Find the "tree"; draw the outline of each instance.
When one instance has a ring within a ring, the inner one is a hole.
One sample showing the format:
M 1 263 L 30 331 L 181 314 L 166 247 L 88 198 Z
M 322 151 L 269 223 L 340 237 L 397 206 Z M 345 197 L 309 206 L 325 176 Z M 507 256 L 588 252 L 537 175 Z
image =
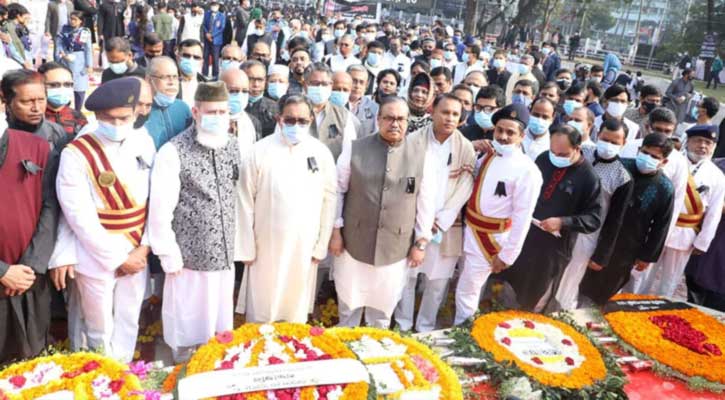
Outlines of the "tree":
M 616 25 L 616 19 L 612 15 L 612 7 L 610 2 L 598 2 L 591 5 L 587 10 L 587 18 L 583 19 L 582 25 L 590 27 L 594 30 L 605 32 L 612 28 Z

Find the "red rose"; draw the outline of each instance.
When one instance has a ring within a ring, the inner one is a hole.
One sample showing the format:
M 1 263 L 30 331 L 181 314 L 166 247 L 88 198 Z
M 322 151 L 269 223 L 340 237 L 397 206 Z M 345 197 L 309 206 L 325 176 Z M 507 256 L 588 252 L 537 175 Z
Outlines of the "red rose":
M 543 363 L 541 359 L 537 357 L 533 357 L 531 360 L 536 364 L 540 365 L 544 364 Z
M 231 361 L 227 360 L 222 362 L 219 369 L 224 370 L 226 370 L 233 369 L 234 365 L 235 364 Z
M 500 327 L 506 329 L 510 329 L 511 327 L 511 325 L 505 322 L 502 322 L 497 325 Z
M 100 367 L 100 363 L 94 360 L 88 362 L 82 367 L 83 371 L 84 372 L 90 372 L 99 368 Z
M 269 364 L 273 365 L 278 364 L 284 364 L 284 361 L 278 357 L 272 356 L 268 359 Z
M 530 321 L 527 320 L 523 321 L 524 328 L 525 327 L 529 329 L 533 329 L 535 328 L 535 324 L 531 321 Z
M 500 341 L 504 344 L 508 346 L 511 344 L 511 339 L 509 337 L 505 337 Z
M 18 389 L 23 387 L 27 381 L 25 377 L 21 375 L 17 375 L 10 378 L 9 381 L 14 387 Z
M 110 390 L 111 388 L 112 393 L 118 393 L 121 389 L 123 387 L 124 381 L 121 379 L 117 380 L 115 380 L 110 382 L 109 384 Z
M 80 370 L 77 370 L 69 372 L 64 372 L 61 376 L 61 378 L 69 379 L 73 379 L 82 373 L 82 371 Z
M 567 346 L 572 346 L 572 342 L 571 341 L 567 339 L 563 339 L 562 341 L 562 345 L 563 344 Z
M 573 366 L 574 364 L 574 360 L 570 357 L 566 357 L 565 360 L 566 364 L 570 366 Z

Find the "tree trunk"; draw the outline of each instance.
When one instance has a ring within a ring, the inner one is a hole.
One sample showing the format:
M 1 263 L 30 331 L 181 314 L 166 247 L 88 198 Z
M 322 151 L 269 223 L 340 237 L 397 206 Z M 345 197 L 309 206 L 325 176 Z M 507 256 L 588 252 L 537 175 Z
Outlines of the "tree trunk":
M 464 31 L 473 35 L 477 35 L 478 25 L 479 19 L 478 4 L 479 0 L 466 0 L 465 7 L 467 11 L 464 24 Z
M 712 33 L 713 31 L 712 26 L 712 22 L 714 11 L 714 0 L 707 0 L 707 32 Z

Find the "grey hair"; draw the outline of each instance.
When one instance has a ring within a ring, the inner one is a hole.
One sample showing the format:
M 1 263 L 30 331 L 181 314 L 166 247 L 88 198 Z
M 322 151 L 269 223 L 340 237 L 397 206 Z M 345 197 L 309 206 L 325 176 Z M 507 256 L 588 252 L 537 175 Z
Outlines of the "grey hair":
M 171 65 L 175 68 L 178 74 L 178 68 L 177 70 L 176 62 L 171 58 L 167 56 L 158 56 L 151 59 L 146 70 L 146 77 L 151 77 L 158 74 L 157 72 L 161 66 L 167 63 Z
M 409 113 L 409 109 L 407 101 L 403 98 L 398 96 L 385 96 L 380 99 L 379 110 L 378 115 L 379 115 L 383 114 L 381 113 L 384 107 L 391 104 L 398 103 L 402 104 L 405 108 L 407 113 Z
M 257 66 L 262 67 L 265 71 L 265 76 L 266 74 L 266 67 L 263 63 L 258 60 L 254 59 L 250 59 L 241 64 L 241 69 L 245 71 L 246 72 L 253 67 Z
M 677 118 L 674 112 L 668 108 L 662 107 L 658 107 L 651 111 L 648 117 L 648 122 L 650 126 L 658 122 L 663 122 L 670 123 L 677 126 Z
M 360 72 L 367 73 L 367 69 L 361 64 L 353 64 L 349 66 L 348 65 L 347 72 L 349 73 L 356 72 Z
M 345 39 L 350 39 L 354 44 L 355 38 L 350 34 L 346 34 L 342 36 L 340 40 L 341 41 Z
M 327 75 L 329 79 L 332 79 L 332 70 L 328 65 L 321 62 L 316 62 L 311 64 L 305 69 L 303 77 L 304 81 L 308 81 L 311 75 L 316 72 L 322 72 Z
M 286 94 L 280 98 L 278 103 L 279 111 L 280 116 L 284 111 L 284 109 L 290 105 L 301 104 L 306 104 L 310 111 L 310 115 L 314 117 L 313 108 L 311 103 L 306 96 L 299 94 Z
M 241 49 L 238 45 L 232 44 L 227 44 L 221 49 L 220 54 L 223 54 L 225 50 L 229 49 L 233 49 L 235 48 L 239 50 L 239 52 L 243 54 Z
M 530 61 L 535 62 L 535 58 L 532 55 L 526 54 L 522 56 L 521 56 L 520 60 L 523 61 Z

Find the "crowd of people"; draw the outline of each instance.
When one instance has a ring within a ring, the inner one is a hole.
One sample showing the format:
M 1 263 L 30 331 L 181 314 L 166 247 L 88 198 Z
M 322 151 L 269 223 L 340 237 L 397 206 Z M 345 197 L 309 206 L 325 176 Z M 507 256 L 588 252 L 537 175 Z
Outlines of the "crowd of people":
M 720 223 L 725 193 L 725 162 L 712 160 L 718 149 L 717 99 L 704 98 L 688 109 L 693 93 L 689 69 L 664 92 L 652 85 L 621 85 L 618 60 L 608 58 L 603 65 L 563 67 L 555 42 L 521 44 L 507 50 L 439 22 L 429 26 L 313 16 L 308 11 L 252 8 L 247 0 L 229 8 L 219 2 L 128 6 L 115 0 L 98 5 L 97 34 L 82 1 L 54 0 L 48 29 L 55 43 L 54 55 L 35 70 L 30 59 L 3 75 L 0 88 L 6 116 L 0 135 L 0 289 L 0 363 L 36 355 L 46 346 L 52 308 L 66 308 L 71 349 L 94 348 L 126 361 L 133 357 L 142 305 L 152 294 L 162 298 L 163 337 L 179 363 L 218 332 L 232 329 L 235 310 L 251 322 L 308 322 L 321 282 L 333 279 L 341 326 L 361 325 L 424 332 L 443 326 L 437 317 L 448 292 L 455 296 L 455 325 L 476 315 L 484 287 L 503 284 L 507 306 L 539 312 L 602 305 L 618 291 L 672 296 L 686 273 L 689 301 L 725 311 L 724 225 Z M 95 36 L 103 46 L 101 84 L 85 99 L 93 74 Z M 19 4 L 9 4 L 5 28 L 24 23 L 29 13 Z M 7 58 L 29 50 L 11 29 L 8 47 Z

